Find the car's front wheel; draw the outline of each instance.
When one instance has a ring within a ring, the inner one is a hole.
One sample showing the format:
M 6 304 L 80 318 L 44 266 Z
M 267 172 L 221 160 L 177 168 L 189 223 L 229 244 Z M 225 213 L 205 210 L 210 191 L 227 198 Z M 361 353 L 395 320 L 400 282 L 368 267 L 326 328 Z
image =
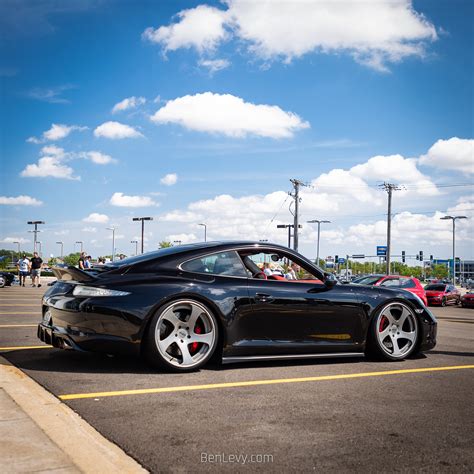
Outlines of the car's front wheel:
M 212 312 L 203 304 L 194 300 L 183 299 L 171 302 L 160 309 L 153 318 L 146 336 L 145 352 L 148 359 L 152 364 L 169 370 L 182 372 L 196 370 L 202 367 L 211 357 L 216 348 L 218 341 L 218 327 L 216 319 Z
M 405 359 L 411 355 L 416 349 L 419 330 L 419 326 L 417 318 L 412 309 L 406 304 L 399 302 L 392 302 L 383 307 L 374 318 L 371 325 L 368 340 L 368 354 L 386 360 L 394 361 Z

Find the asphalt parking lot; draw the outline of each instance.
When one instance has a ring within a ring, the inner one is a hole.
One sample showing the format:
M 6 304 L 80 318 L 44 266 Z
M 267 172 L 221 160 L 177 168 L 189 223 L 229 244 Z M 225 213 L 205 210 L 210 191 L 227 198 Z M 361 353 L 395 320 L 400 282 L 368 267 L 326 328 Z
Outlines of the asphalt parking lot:
M 159 373 L 139 360 L 63 351 L 47 347 L 36 338 L 36 326 L 40 316 L 40 300 L 44 289 L 13 287 L 0 289 L 0 351 L 3 356 L 67 404 L 106 437 L 117 444 L 151 472 L 221 471 L 231 469 L 242 471 L 277 471 L 286 470 L 331 472 L 400 471 L 473 472 L 474 465 L 474 310 L 457 307 L 433 308 L 439 322 L 438 343 L 436 349 L 417 358 L 398 363 L 381 363 L 359 358 L 339 360 L 297 361 L 286 363 L 232 365 L 207 368 L 199 372 L 188 374 Z

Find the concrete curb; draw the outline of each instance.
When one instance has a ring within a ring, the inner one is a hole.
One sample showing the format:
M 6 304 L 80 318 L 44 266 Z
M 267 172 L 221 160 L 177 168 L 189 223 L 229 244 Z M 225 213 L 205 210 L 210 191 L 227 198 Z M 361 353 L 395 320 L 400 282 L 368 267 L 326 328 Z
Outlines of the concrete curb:
M 81 471 L 85 473 L 145 473 L 148 472 L 117 446 L 105 438 L 70 408 L 48 392 L 19 369 L 10 364 L 6 359 L 0 356 L 0 385 L 14 401 L 19 406 L 72 462 Z M 29 443 L 27 438 L 24 443 Z

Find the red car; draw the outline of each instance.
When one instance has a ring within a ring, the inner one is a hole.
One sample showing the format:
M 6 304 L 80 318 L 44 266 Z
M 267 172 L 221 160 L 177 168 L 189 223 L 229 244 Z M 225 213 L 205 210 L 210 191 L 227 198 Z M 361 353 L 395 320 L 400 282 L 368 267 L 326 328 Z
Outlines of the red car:
M 429 305 L 438 305 L 445 306 L 448 304 L 459 304 L 461 301 L 461 296 L 459 291 L 451 284 L 446 284 L 439 283 L 435 284 L 430 284 L 425 286 L 425 290 Z
M 425 290 L 417 278 L 394 275 L 369 275 L 363 277 L 357 278 L 351 283 L 379 286 L 390 288 L 401 288 L 417 295 L 427 307 L 428 303 Z
M 464 294 L 461 298 L 461 303 L 462 307 L 474 307 L 474 291 L 468 291 L 468 292 Z

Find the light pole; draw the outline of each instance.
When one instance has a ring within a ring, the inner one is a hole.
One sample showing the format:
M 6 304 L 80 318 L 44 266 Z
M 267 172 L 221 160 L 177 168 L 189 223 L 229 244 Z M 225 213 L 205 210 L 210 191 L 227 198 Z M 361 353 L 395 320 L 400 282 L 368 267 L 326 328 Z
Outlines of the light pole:
M 112 230 L 112 261 L 114 261 L 115 257 L 115 227 L 109 227 L 111 228 L 107 228 L 107 230 Z
M 205 223 L 201 223 L 197 225 L 202 226 L 204 227 L 204 242 L 207 242 L 207 225 Z
M 133 240 L 131 241 L 132 245 L 134 242 L 135 246 L 135 255 L 139 254 L 138 253 L 138 240 Z
M 154 219 L 151 217 L 138 217 L 131 220 L 136 221 L 141 221 L 141 252 L 143 255 L 144 251 L 144 221 L 150 221 Z
M 318 224 L 317 241 L 317 252 L 316 265 L 320 266 L 319 265 L 320 245 L 320 228 L 321 224 L 326 223 L 331 223 L 331 221 L 325 220 L 321 220 L 313 219 L 315 220 L 306 221 L 309 223 L 316 223 Z
M 20 242 L 18 241 L 14 241 L 13 244 L 17 244 L 18 248 L 18 254 L 19 254 L 18 258 L 20 258 L 20 253 L 21 251 L 20 246 Z
M 288 248 L 291 248 L 291 228 L 294 227 L 292 224 L 281 224 L 277 225 L 277 228 L 287 228 L 288 230 Z
M 465 216 L 448 216 L 450 215 L 439 218 L 442 220 L 452 220 L 452 225 L 453 241 L 452 245 L 453 261 L 453 285 L 455 285 L 456 281 L 456 271 L 455 250 L 455 223 L 457 219 L 467 219 L 467 217 Z
M 61 255 L 61 260 L 63 260 L 63 243 L 62 241 L 59 241 L 55 243 L 61 246 L 61 250 L 60 257 Z
M 182 241 L 180 240 L 174 240 L 173 243 L 179 245 L 177 246 L 181 245 Z
M 83 249 L 83 241 L 77 241 L 74 243 L 79 244 L 80 244 L 80 251 L 82 255 Z
M 42 255 L 42 243 L 41 241 L 37 241 L 36 244 L 39 245 L 39 251 L 38 251 L 40 258 Z
M 32 231 L 30 231 L 34 233 L 34 252 L 36 252 L 37 238 L 37 233 L 41 231 L 38 230 L 38 225 L 41 224 L 45 224 L 45 222 L 43 221 L 28 221 L 27 224 L 32 225 L 34 225 L 34 230 Z

